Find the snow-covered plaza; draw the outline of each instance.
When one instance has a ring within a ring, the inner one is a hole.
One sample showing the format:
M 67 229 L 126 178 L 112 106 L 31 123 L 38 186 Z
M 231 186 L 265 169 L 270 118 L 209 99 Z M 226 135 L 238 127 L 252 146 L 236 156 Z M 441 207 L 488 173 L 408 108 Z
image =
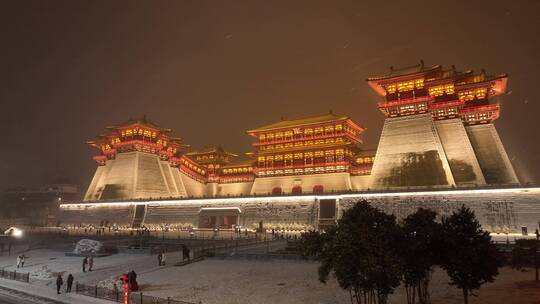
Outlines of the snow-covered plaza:
M 296 259 L 287 259 L 267 258 L 255 260 L 242 259 L 229 252 L 230 258 L 219 257 L 210 258 L 183 266 L 174 266 L 181 258 L 181 252 L 166 252 L 166 266 L 158 266 L 157 255 L 120 253 L 94 258 L 93 271 L 82 272 L 82 257 L 65 255 L 65 251 L 72 251 L 74 247 L 73 239 L 53 239 L 46 242 L 42 241 L 36 242 L 29 248 L 28 244 L 20 244 L 12 248 L 11 256 L 5 253 L 0 257 L 0 268 L 12 271 L 30 272 L 30 284 L 18 283 L 19 288 L 30 293 L 40 290 L 41 296 L 48 296 L 64 303 L 73 303 L 74 299 L 65 294 L 56 295 L 55 284 L 57 274 L 61 274 L 65 279 L 71 272 L 76 282 L 87 285 L 112 288 L 122 274 L 133 270 L 137 272 L 140 287 L 143 294 L 186 301 L 194 303 L 220 304 L 283 303 L 297 304 L 304 303 L 350 303 L 349 294 L 341 289 L 335 280 L 331 280 L 326 285 L 319 282 L 317 276 L 317 263 Z M 501 272 L 494 283 L 487 284 L 478 292 L 479 298 L 472 298 L 471 303 L 536 303 L 540 297 L 540 289 L 534 283 L 534 275 L 531 271 L 523 272 L 501 267 Z M 462 303 L 461 291 L 448 284 L 448 279 L 443 271 L 437 270 L 433 276 L 431 291 L 433 303 Z M 271 250 L 282 247 L 284 240 L 263 248 L 241 248 L 238 252 L 265 252 L 267 247 Z M 400 287 L 390 299 L 390 303 L 405 303 L 404 290 Z M 26 255 L 26 262 L 23 269 L 16 269 L 16 257 L 20 254 Z M 102 303 L 107 301 L 84 297 L 86 302 Z M 10 281 L 0 279 L 0 286 L 9 287 Z

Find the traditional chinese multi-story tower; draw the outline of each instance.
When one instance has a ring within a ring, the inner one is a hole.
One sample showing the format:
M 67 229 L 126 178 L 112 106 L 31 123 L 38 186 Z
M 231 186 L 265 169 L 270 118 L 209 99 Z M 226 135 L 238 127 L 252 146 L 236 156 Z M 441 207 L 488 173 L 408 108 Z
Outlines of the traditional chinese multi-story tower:
M 371 188 L 422 187 L 443 187 L 491 184 L 515 184 L 519 183 L 493 123 L 499 117 L 500 105 L 493 98 L 506 92 L 507 75 L 489 76 L 485 72 L 475 73 L 470 70 L 462 72 L 456 71 L 454 67 L 446 71 L 439 65 L 426 68 L 422 62 L 418 65 L 400 69 L 391 68 L 390 73 L 384 76 L 369 78 L 368 83 L 384 100 L 377 104 L 386 117 L 371 175 Z
M 100 150 L 100 155 L 93 157 L 98 162 L 98 167 L 85 196 L 85 200 L 129 199 L 144 198 L 175 197 L 186 196 L 186 190 L 177 167 L 181 166 L 181 150 L 187 146 L 181 143 L 180 139 L 170 136 L 171 129 L 162 128 L 143 118 L 128 121 L 119 125 L 107 127 L 108 133 L 99 136 L 95 139 L 86 143 Z M 204 169 L 199 167 L 192 169 L 205 176 Z
M 361 142 L 359 135 L 365 130 L 348 117 L 335 115 L 331 112 L 328 114 L 293 120 L 284 120 L 248 131 L 248 134 L 258 139 L 253 145 L 257 151 L 253 153 L 249 153 L 256 161 L 255 173 L 256 177 L 251 193 L 286 193 L 319 192 L 335 190 L 351 190 L 350 173 L 353 167 L 358 166 L 353 157 L 358 150 L 357 145 Z

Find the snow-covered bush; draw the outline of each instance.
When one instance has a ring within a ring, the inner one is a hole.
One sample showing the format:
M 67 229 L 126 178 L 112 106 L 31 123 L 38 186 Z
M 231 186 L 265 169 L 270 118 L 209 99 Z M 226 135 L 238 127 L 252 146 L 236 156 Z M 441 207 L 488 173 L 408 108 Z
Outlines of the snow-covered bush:
M 100 253 L 104 251 L 104 248 L 102 243 L 98 241 L 89 239 L 80 239 L 82 240 L 78 241 L 74 250 L 74 253 L 81 254 L 93 254 Z

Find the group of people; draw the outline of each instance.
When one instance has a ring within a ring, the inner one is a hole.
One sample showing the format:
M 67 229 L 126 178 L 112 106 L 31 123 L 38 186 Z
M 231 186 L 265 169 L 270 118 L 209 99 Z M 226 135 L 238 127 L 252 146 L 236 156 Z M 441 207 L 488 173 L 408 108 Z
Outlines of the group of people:
M 85 257 L 83 260 L 82 267 L 82 271 L 85 272 L 86 272 L 86 266 L 88 266 L 88 271 L 90 271 L 91 273 L 94 263 L 93 256 L 89 256 L 91 257 Z
M 57 290 L 57 294 L 61 294 L 60 290 L 64 282 L 61 274 L 58 274 L 56 282 Z M 72 285 L 74 280 L 74 278 L 72 274 L 69 274 L 67 280 L 66 292 L 68 293 L 71 292 Z
M 23 268 L 24 266 L 25 261 L 26 257 L 23 253 L 22 255 L 18 255 L 17 258 L 17 268 Z

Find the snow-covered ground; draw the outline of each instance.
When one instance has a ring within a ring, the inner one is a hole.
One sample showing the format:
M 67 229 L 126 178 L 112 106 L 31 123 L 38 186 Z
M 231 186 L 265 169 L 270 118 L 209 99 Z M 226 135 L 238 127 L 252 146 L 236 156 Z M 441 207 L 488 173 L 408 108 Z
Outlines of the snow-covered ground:
M 56 273 L 62 273 L 65 279 L 68 273 L 72 273 L 77 281 L 86 284 L 98 284 L 102 286 L 111 286 L 114 280 L 122 273 L 134 269 L 138 274 L 138 280 L 144 294 L 174 298 L 197 303 L 218 304 L 247 304 L 257 303 L 264 304 L 277 303 L 294 304 L 307 303 L 314 304 L 349 303 L 349 295 L 340 289 L 334 279 L 327 284 L 321 284 L 317 279 L 317 264 L 312 262 L 283 260 L 255 261 L 210 259 L 180 267 L 170 266 L 180 259 L 180 253 L 167 253 L 167 267 L 158 267 L 156 255 L 118 254 L 94 259 L 94 271 L 82 273 L 82 257 L 66 257 L 63 252 L 47 249 L 25 251 L 27 257 L 25 268 L 19 271 L 31 272 L 31 283 L 53 289 Z M 518 304 L 539 303 L 540 295 L 540 286 L 534 284 L 534 273 L 503 268 L 495 283 L 485 285 L 478 293 L 479 297 L 473 297 L 469 303 L 514 303 Z M 432 291 L 432 302 L 449 304 L 462 303 L 461 292 L 454 287 L 448 285 L 448 280 L 443 271 L 439 270 L 434 273 L 431 287 Z M 0 268 L 14 271 L 16 255 L 8 256 L 0 256 Z M 390 303 L 405 303 L 404 291 L 400 288 L 390 299 Z

